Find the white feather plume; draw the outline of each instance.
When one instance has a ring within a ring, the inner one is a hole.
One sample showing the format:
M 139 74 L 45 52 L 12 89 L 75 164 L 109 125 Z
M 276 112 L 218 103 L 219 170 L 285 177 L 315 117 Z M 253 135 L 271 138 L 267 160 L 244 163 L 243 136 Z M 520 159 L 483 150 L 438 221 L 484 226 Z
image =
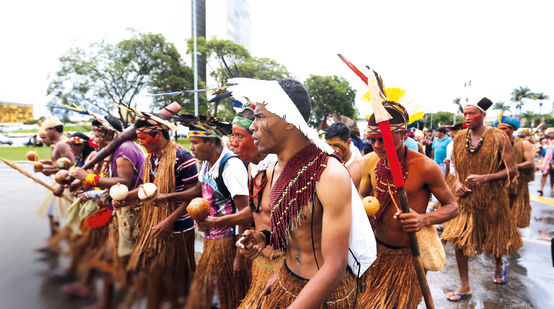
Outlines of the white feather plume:
M 245 78 L 232 78 L 227 81 L 232 85 L 226 88 L 232 93 L 233 97 L 245 104 L 249 102 L 265 104 L 266 109 L 282 118 L 287 122 L 295 126 L 313 143 L 324 152 L 331 154 L 335 151 L 323 140 L 318 135 L 317 131 L 308 125 L 290 98 L 282 88 L 277 81 L 270 81 Z

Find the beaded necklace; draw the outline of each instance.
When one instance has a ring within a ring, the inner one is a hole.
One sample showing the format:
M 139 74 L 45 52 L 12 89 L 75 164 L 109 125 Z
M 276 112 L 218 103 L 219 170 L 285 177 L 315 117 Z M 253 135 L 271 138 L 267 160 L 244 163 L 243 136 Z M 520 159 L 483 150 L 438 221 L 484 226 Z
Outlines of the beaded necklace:
M 466 150 L 471 153 L 474 153 L 479 151 L 482 146 L 484 140 L 484 136 L 487 130 L 486 128 L 485 128 L 476 146 L 472 146 L 471 143 L 471 130 L 468 129 L 466 137 Z

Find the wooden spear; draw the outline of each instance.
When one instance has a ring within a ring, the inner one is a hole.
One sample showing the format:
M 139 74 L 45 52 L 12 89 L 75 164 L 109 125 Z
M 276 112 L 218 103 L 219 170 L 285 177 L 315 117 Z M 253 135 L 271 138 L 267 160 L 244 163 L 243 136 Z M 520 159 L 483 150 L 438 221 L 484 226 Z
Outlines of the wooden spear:
M 372 69 L 368 78 L 343 56 L 338 55 L 345 64 L 368 85 L 371 102 L 374 111 L 375 119 L 379 126 L 385 147 L 387 157 L 391 170 L 401 208 L 403 213 L 409 213 L 410 211 L 407 196 L 405 190 L 405 184 L 400 164 L 396 152 L 389 121 L 392 117 L 388 113 L 382 104 L 383 98 L 376 79 L 376 76 Z M 415 268 L 421 290 L 424 298 L 425 304 L 427 309 L 433 309 L 435 308 L 427 281 L 420 254 L 416 234 L 412 232 L 408 233 Z
M 10 167 L 18 171 L 22 174 L 30 178 L 37 183 L 43 186 L 49 190 L 53 192 L 55 189 L 51 186 L 34 176 L 26 171 L 22 169 L 12 162 L 4 158 L 0 157 L 0 160 Z M 69 197 L 66 195 L 62 195 L 62 197 L 71 203 L 73 203 L 73 199 Z

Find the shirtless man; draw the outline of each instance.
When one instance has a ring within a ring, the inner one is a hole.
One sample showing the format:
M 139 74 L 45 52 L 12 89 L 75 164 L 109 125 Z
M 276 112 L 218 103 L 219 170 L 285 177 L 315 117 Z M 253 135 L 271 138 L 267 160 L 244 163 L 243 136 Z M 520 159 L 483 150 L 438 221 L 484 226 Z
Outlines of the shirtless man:
M 71 161 L 71 166 L 75 164 L 75 158 L 70 146 L 65 142 L 67 139 L 63 132 L 63 123 L 55 117 L 49 117 L 43 123 L 41 129 L 44 130 L 45 143 L 52 146 L 51 153 L 51 160 L 42 160 L 40 161 L 43 165 L 42 173 L 47 176 L 53 175 L 59 171 L 56 162 L 59 158 L 66 157 Z M 70 206 L 68 202 L 60 198 L 55 198 L 51 193 L 49 193 L 39 210 L 39 214 L 43 214 L 48 216 L 50 227 L 50 237 L 53 237 L 56 233 L 59 226 L 59 220 L 66 215 L 67 208 Z M 37 251 L 51 251 L 48 245 L 37 249 Z M 63 187 L 61 187 L 60 196 L 63 191 Z
M 71 161 L 71 165 L 75 165 L 75 158 L 72 151 L 70 146 L 66 143 L 67 137 L 63 133 L 63 123 L 56 118 L 52 117 L 45 120 L 42 127 L 45 131 L 46 137 L 53 146 L 51 152 L 51 160 L 41 160 L 43 167 L 42 171 L 44 175 L 49 176 L 59 171 L 59 169 L 55 163 L 59 158 L 66 157 Z
M 396 199 L 396 191 L 388 164 L 387 156 L 380 131 L 373 115 L 369 118 L 368 125 L 369 142 L 373 145 L 375 155 L 366 157 L 367 161 L 372 160 L 376 155 L 379 159 L 375 168 L 368 171 L 370 175 L 363 175 L 365 179 L 360 190 L 365 196 L 374 192 L 381 205 L 379 211 L 372 220 L 375 236 L 378 243 L 378 251 L 377 261 L 369 268 L 367 284 L 368 288 L 362 297 L 362 302 L 365 308 L 416 308 L 422 297 L 413 262 L 407 232 L 416 232 L 425 227 L 444 222 L 450 220 L 458 214 L 458 206 L 442 175 L 441 168 L 426 156 L 411 150 L 403 143 L 406 138 L 406 127 L 409 117 L 404 107 L 394 102 L 385 101 L 384 105 L 387 111 L 394 118 L 390 120 L 397 156 L 400 162 L 406 183 L 405 188 L 411 210 L 410 213 L 403 213 L 394 205 L 399 203 Z M 436 211 L 426 214 L 426 209 L 432 193 L 443 206 Z
M 350 174 L 355 185 L 358 188 L 360 184 L 362 173 L 363 158 L 361 155 L 353 153 L 351 150 L 352 139 L 350 136 L 350 129 L 344 123 L 338 122 L 331 125 L 325 132 L 325 138 L 328 144 L 335 150 L 337 155 L 341 157 L 350 173 Z
M 300 83 L 294 80 L 262 81 L 235 79 L 238 84 L 230 89 L 236 98 L 247 98 L 256 103 L 255 120 L 251 126 L 255 143 L 260 151 L 278 154 L 278 163 L 273 171 L 270 184 L 271 230 L 255 231 L 249 230 L 244 233 L 239 245 L 242 250 L 254 250 L 257 255 L 269 244 L 285 253 L 285 262 L 279 271 L 265 303 L 266 308 L 352 308 L 357 305 L 356 280 L 347 264 L 349 252 L 349 236 L 352 220 L 351 208 L 354 204 L 352 198 L 353 186 L 347 171 L 338 160 L 326 154 L 332 152 L 329 146 L 319 139 L 316 132 L 309 129 L 306 123 L 311 111 L 309 95 Z
M 272 182 L 271 173 L 276 163 L 277 159 L 276 154 L 268 154 L 258 151 L 258 147 L 254 143 L 252 136 L 253 132 L 249 129 L 254 119 L 254 112 L 251 108 L 246 108 L 237 114 L 233 121 L 232 130 L 231 147 L 233 152 L 244 162 L 249 162 L 248 167 L 248 171 L 249 203 L 256 231 L 266 230 L 270 230 L 270 214 L 269 199 L 270 187 L 268 183 Z M 278 271 L 284 258 L 283 253 L 279 251 L 275 251 L 270 247 L 266 247 L 261 254 L 254 259 L 252 263 L 252 280 L 250 288 L 245 297 L 241 302 L 239 309 L 264 308 L 265 297 L 260 297 L 264 292 L 268 279 Z M 251 251 L 240 250 L 240 243 L 236 243 L 240 253 L 250 258 Z

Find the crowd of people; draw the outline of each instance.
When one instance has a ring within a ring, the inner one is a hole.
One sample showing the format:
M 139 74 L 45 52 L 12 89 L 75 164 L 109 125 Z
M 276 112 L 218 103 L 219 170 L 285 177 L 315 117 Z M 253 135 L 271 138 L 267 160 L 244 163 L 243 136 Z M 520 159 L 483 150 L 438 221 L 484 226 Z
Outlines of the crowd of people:
M 103 280 L 96 307 L 110 308 L 115 287 L 127 291 L 122 307 L 132 307 L 143 301 L 148 308 L 162 308 L 166 304 L 178 308 L 416 308 L 423 298 L 410 245 L 409 233 L 420 236 L 423 264 L 427 271 L 439 271 L 444 264 L 444 250 L 434 226 L 443 225 L 440 240 L 454 245 L 461 284 L 444 296 L 454 302 L 470 297 L 468 258 L 480 254 L 492 254 L 497 259 L 491 271 L 491 281 L 499 285 L 508 282 L 507 267 L 502 257 L 516 252 L 523 244 L 518 228 L 529 226 L 530 210 L 528 183 L 534 179 L 536 153 L 541 153 L 542 191 L 548 175 L 554 174 L 552 162 L 554 130 L 549 129 L 538 150 L 531 134 L 514 135 L 520 126 L 518 120 L 502 115 L 491 128 L 483 123 L 491 101 L 485 98 L 477 102 L 467 101 L 463 108 L 464 122 L 453 126 L 414 132 L 408 130 L 409 114 L 402 104 L 384 99 L 383 104 L 390 117 L 391 131 L 411 211 L 402 213 L 382 130 L 375 115 L 370 116 L 363 134 L 352 120 L 340 115 L 321 135 L 307 124 L 311 114 L 310 98 L 302 84 L 294 80 L 265 81 L 236 78 L 227 89 L 243 106 L 230 124 L 215 118 L 179 115 L 180 106 L 175 102 L 156 113 L 134 112 L 136 123 L 124 129 L 117 117 L 92 114 L 92 137 L 80 133 L 64 136 L 62 123 L 54 118 L 45 119 L 39 132 L 42 142 L 52 147 L 51 160 L 43 161 L 42 174 L 57 176 L 61 168 L 57 160 L 65 156 L 74 166 L 41 205 L 41 212 L 50 218 L 51 236 L 48 245 L 40 250 L 58 254 L 66 242 L 72 260 L 67 268 L 54 271 L 51 279 L 68 281 L 61 291 L 86 298 L 90 297 L 95 277 Z M 189 151 L 171 138 L 172 119 L 188 127 Z M 207 218 L 198 219 L 186 206 L 200 196 L 210 206 Z M 361 199 L 373 195 L 379 203 L 378 211 L 369 215 Z M 195 256 L 195 233 L 203 233 L 201 256 Z M 437 199 L 436 207 L 429 209 L 431 195 Z M 73 204 L 59 197 L 73 195 Z M 122 186 L 127 192 L 119 197 Z

